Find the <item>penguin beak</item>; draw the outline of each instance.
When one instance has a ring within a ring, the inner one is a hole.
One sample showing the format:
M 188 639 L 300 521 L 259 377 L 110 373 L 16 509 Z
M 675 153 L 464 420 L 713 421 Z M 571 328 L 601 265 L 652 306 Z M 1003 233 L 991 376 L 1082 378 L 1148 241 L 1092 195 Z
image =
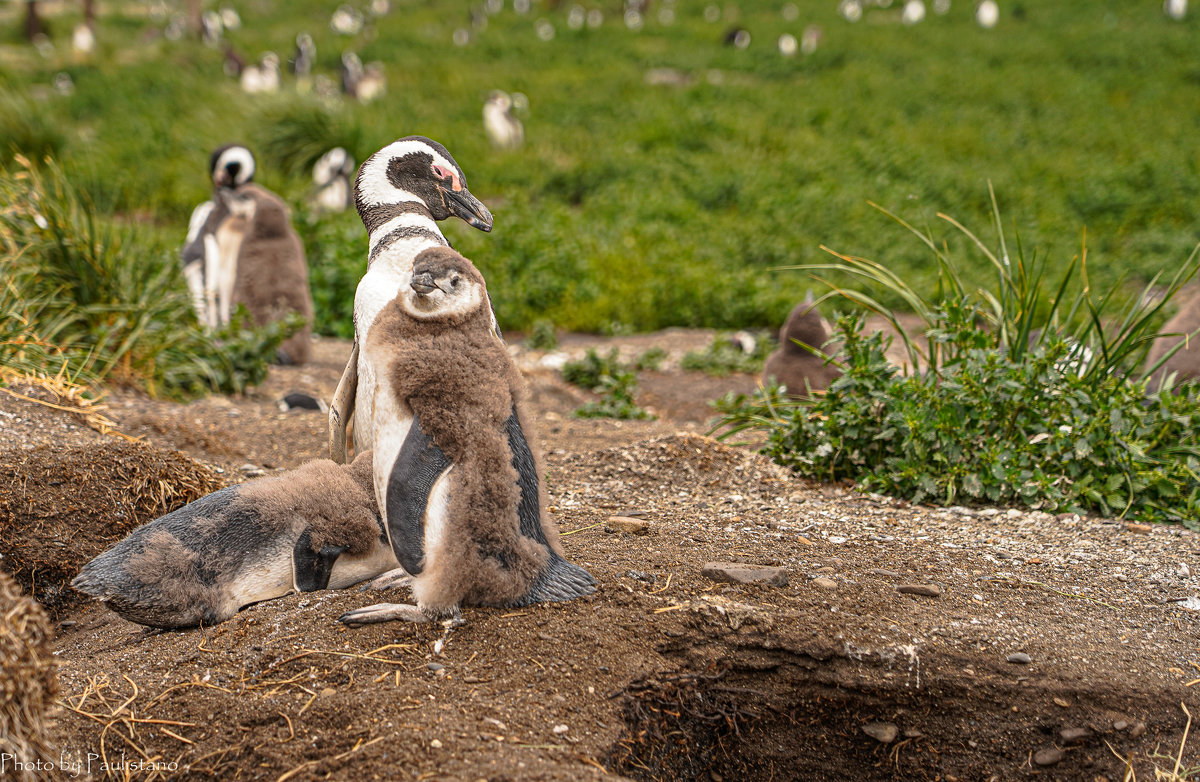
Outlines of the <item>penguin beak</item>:
M 427 295 L 439 287 L 434 282 L 431 274 L 427 272 L 414 275 L 410 283 L 410 287 L 420 295 L 423 296 Z
M 442 188 L 442 192 L 445 196 L 447 205 L 451 213 L 460 218 L 476 229 L 486 232 L 491 232 L 493 225 L 493 217 L 489 210 L 465 188 L 457 191 L 452 189 Z

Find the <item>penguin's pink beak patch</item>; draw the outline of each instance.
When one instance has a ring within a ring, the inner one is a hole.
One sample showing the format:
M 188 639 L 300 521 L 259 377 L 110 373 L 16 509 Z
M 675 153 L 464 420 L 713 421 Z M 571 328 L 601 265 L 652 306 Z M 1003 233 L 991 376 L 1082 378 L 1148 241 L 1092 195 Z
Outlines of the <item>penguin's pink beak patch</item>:
M 460 192 L 464 189 L 457 173 L 438 164 L 433 164 L 432 168 L 434 173 L 440 180 L 451 179 L 452 189 L 455 192 Z

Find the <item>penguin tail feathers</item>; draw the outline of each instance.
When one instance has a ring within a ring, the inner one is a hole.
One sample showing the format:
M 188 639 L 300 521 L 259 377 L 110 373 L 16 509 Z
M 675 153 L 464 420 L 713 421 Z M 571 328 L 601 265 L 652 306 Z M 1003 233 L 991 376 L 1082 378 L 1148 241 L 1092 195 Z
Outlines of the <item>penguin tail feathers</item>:
M 596 589 L 596 582 L 590 573 L 581 567 L 571 563 L 553 551 L 545 567 L 534 581 L 527 595 L 520 602 L 521 606 L 536 602 L 561 602 L 592 594 Z

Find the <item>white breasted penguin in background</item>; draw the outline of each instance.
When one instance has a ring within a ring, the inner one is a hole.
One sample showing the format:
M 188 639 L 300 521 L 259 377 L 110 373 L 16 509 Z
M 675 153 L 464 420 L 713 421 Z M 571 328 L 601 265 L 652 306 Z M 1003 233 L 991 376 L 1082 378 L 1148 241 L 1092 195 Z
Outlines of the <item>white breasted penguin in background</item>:
M 266 52 L 258 64 L 245 67 L 240 74 L 240 83 L 243 91 L 251 94 L 270 93 L 278 92 L 280 85 L 280 65 L 279 56 L 273 52 Z
M 284 474 L 222 489 L 134 530 L 126 538 L 85 565 L 71 586 L 98 599 L 127 620 L 154 627 L 177 628 L 218 624 L 249 604 L 298 592 L 344 588 L 397 566 L 377 511 L 372 480 L 372 454 L 363 453 L 350 465 L 336 465 L 327 460 L 315 460 Z
M 353 625 L 401 618 L 412 621 L 458 617 L 460 605 L 520 606 L 542 601 L 563 601 L 593 593 L 596 584 L 589 572 L 564 560 L 555 524 L 548 514 L 521 376 L 502 342 L 496 338 L 489 299 L 481 273 L 466 259 L 449 247 L 435 246 L 416 256 L 407 285 L 381 309 L 364 337 L 363 353 L 388 357 L 379 368 L 370 405 L 388 413 L 375 419 L 373 462 L 375 492 L 392 549 L 402 568 L 409 574 L 416 605 L 381 604 L 345 613 L 339 620 Z
M 346 460 L 346 430 L 351 414 L 354 418 L 354 442 L 357 453 L 371 449 L 377 412 L 374 407 L 376 377 L 391 360 L 386 352 L 379 354 L 365 348 L 364 340 L 380 311 L 402 291 L 407 289 L 411 280 L 413 260 L 424 249 L 449 246 L 436 222 L 456 216 L 485 233 L 493 228 L 491 211 L 468 191 L 464 173 L 447 150 L 435 141 L 417 135 L 399 139 L 370 156 L 358 170 L 354 191 L 356 208 L 369 236 L 368 268 L 356 291 L 354 304 L 355 344 L 330 406 L 329 415 L 330 457 L 340 464 Z M 500 333 L 492 318 L 492 325 L 497 341 Z
M 230 226 L 225 224 L 235 217 L 229 209 L 236 190 L 254 179 L 256 164 L 253 154 L 244 145 L 228 144 L 217 148 L 210 157 L 209 171 L 214 190 L 213 198 L 198 205 L 190 217 L 187 236 L 181 254 L 184 272 L 198 320 L 207 328 L 215 329 L 229 322 L 237 263 L 237 247 L 226 245 L 223 253 L 217 236 L 230 236 Z
M 499 149 L 512 150 L 520 147 L 524 139 L 524 128 L 520 120 L 514 116 L 512 112 L 515 103 L 513 97 L 501 90 L 493 90 L 483 106 L 482 113 L 485 130 L 493 146 Z
M 343 147 L 335 147 L 321 156 L 314 165 L 312 174 L 316 192 L 313 198 L 313 204 L 319 211 L 330 212 L 342 212 L 350 205 L 352 190 L 350 180 L 355 168 L 354 158 Z

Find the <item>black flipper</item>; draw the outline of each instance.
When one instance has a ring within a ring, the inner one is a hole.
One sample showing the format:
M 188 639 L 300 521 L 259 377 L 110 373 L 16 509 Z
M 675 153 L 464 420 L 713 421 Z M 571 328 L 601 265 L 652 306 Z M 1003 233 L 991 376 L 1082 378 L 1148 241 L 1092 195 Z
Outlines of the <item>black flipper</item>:
M 520 533 L 549 548 L 541 523 L 538 477 L 532 453 L 521 428 L 515 407 L 506 425 L 513 466 L 517 472 L 521 498 L 518 508 Z M 551 549 L 546 566 L 531 585 L 529 592 L 515 604 L 519 606 L 537 602 L 550 602 L 565 601 L 593 593 L 595 589 L 595 580 L 586 570 L 566 560 Z
M 451 464 L 444 454 L 421 430 L 419 417 L 414 416 L 411 426 L 390 473 L 386 493 L 387 524 L 393 551 L 404 570 L 414 576 L 423 571 L 424 519 L 429 496 L 436 481 Z
M 305 530 L 296 542 L 293 553 L 294 578 L 297 587 L 302 593 L 326 589 L 328 584 L 332 568 L 339 556 L 347 550 L 348 546 L 325 545 L 319 552 L 312 551 L 310 531 Z
M 506 423 L 509 446 L 512 456 L 512 464 L 517 472 L 521 497 L 518 509 L 520 533 L 544 546 L 548 546 L 541 524 L 538 475 L 531 450 L 521 428 L 515 407 Z

